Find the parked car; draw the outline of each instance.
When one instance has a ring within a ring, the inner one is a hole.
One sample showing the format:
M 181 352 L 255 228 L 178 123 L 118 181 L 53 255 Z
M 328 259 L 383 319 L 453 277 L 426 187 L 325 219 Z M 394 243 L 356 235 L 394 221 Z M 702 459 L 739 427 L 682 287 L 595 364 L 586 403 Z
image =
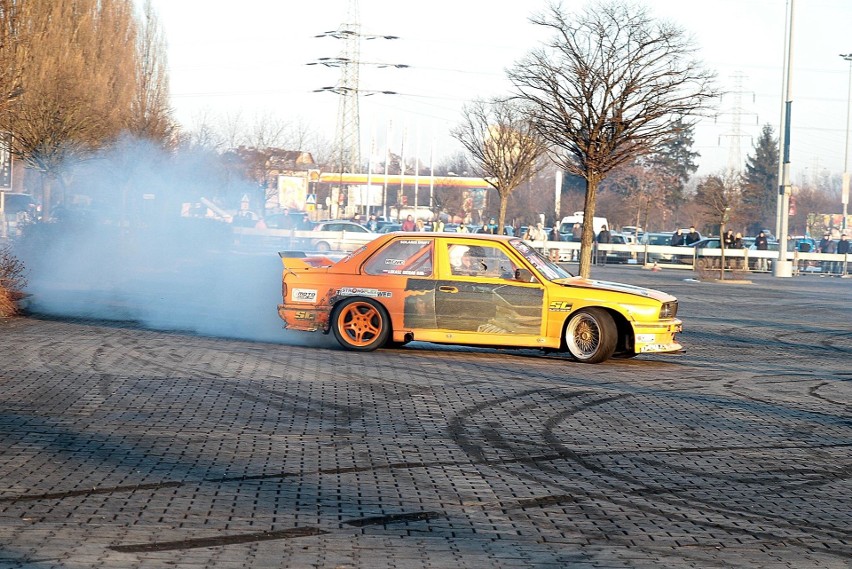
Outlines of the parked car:
M 33 214 L 36 209 L 36 203 L 33 197 L 29 194 L 9 192 L 1 192 L 2 196 L 3 213 L 7 216 L 15 216 L 20 213 Z
M 380 235 L 364 247 L 335 263 L 324 256 L 298 257 L 282 251 L 282 301 L 277 310 L 289 330 L 331 332 L 343 348 L 364 351 L 415 341 L 451 344 L 566 351 L 579 362 L 600 363 L 611 357 L 632 357 L 642 353 L 668 353 L 682 350 L 675 337 L 683 328 L 677 316 L 678 299 L 666 293 L 643 288 L 576 277 L 552 263 L 519 238 L 486 234 L 420 233 Z
M 645 232 L 641 238 L 640 243 L 644 245 L 655 246 L 671 246 L 671 242 L 672 232 Z M 652 263 L 660 261 L 667 262 L 671 262 L 673 258 L 672 254 L 652 251 L 648 253 L 645 262 Z
M 37 204 L 31 195 L 22 193 L 2 192 L 2 202 L 3 210 L 0 214 L 0 236 L 9 235 L 17 235 L 21 233 L 22 227 L 25 223 L 35 221 L 39 215 Z M 63 211 L 57 208 L 57 211 Z
M 719 268 L 721 261 L 721 252 L 717 255 L 707 255 L 701 254 L 701 250 L 713 249 L 714 250 L 721 250 L 721 242 L 719 237 L 708 237 L 699 240 L 688 247 L 698 250 L 698 254 L 692 258 L 683 258 L 682 262 L 690 264 L 695 260 L 700 268 Z M 733 268 L 742 268 L 743 256 L 739 253 L 734 253 L 730 255 L 726 254 L 726 267 Z M 739 251 L 750 248 L 746 244 L 746 238 L 743 238 L 743 248 L 735 249 L 728 248 L 726 251 Z M 755 259 L 749 259 L 749 267 L 754 266 Z
M 666 246 L 671 245 L 672 232 L 654 232 L 642 234 L 640 241 L 642 244 Z
M 402 225 L 398 223 L 387 223 L 377 230 L 377 233 L 383 234 L 397 231 L 401 231 Z
M 743 239 L 744 247 L 748 248 L 750 252 L 748 261 L 750 270 L 757 270 L 758 266 L 758 258 L 751 255 L 751 251 L 757 251 L 754 241 L 755 237 L 745 237 Z M 777 259 L 779 248 L 779 243 L 773 239 L 769 239 L 767 242 L 767 251 L 775 252 L 775 256 L 767 258 L 766 268 L 769 272 L 773 270 L 774 263 Z
M 627 251 L 606 251 L 606 263 L 611 264 L 628 263 L 632 256 L 631 252 Z M 624 245 L 628 244 L 628 237 L 619 233 L 610 233 L 610 245 Z
M 274 214 L 266 216 L 263 221 L 265 225 L 268 229 L 281 229 L 303 231 L 310 230 L 313 226 L 313 222 L 310 220 L 307 212 L 297 211 L 290 211 L 290 212 Z
M 796 251 L 804 253 L 809 252 L 816 252 L 817 241 L 812 238 L 805 236 L 790 236 L 787 242 L 787 251 Z
M 355 222 L 343 220 L 330 220 L 315 224 L 306 245 L 310 250 L 325 252 L 332 250 L 345 251 L 350 251 L 355 249 L 378 234 Z M 352 238 L 353 234 L 357 237 Z

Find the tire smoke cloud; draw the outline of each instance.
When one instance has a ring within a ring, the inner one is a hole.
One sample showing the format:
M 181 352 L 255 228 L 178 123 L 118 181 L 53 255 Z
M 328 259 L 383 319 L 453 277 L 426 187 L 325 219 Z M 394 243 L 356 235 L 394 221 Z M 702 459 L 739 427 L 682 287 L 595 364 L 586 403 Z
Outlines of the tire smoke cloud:
M 237 243 L 230 222 L 207 216 L 187 216 L 188 204 L 197 204 L 202 198 L 221 205 L 223 210 L 236 211 L 243 196 L 251 196 L 255 211 L 263 211 L 263 192 L 255 182 L 221 173 L 221 161 L 210 150 L 168 153 L 139 141 L 124 141 L 97 159 L 68 170 L 73 183 L 64 188 L 53 219 L 31 222 L 14 241 L 15 254 L 25 263 L 28 279 L 28 310 L 32 313 L 51 316 L 137 322 L 150 329 L 187 331 L 205 335 L 278 343 L 323 344 L 325 336 L 308 337 L 283 330 L 276 308 L 280 301 L 281 265 L 275 242 Z

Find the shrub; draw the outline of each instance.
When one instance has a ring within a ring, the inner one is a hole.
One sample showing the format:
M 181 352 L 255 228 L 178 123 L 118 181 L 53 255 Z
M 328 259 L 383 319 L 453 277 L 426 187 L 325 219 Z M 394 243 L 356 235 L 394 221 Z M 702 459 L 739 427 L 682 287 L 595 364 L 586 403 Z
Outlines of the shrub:
M 11 247 L 7 245 L 0 247 L 0 318 L 12 317 L 18 313 L 18 302 L 24 295 L 22 291 L 25 287 L 26 283 L 26 274 L 24 264 L 12 254 Z

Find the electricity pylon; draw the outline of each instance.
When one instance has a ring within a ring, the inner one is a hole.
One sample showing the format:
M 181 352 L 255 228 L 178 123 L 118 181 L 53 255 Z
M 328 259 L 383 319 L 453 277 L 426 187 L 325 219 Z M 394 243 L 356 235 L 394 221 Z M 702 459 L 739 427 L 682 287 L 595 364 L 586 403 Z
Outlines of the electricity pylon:
M 320 34 L 314 37 L 331 37 L 343 40 L 342 49 L 338 58 L 321 58 L 309 65 L 318 64 L 342 69 L 338 85 L 314 90 L 334 92 L 341 96 L 339 103 L 337 122 L 337 137 L 339 165 L 341 172 L 360 173 L 361 164 L 360 155 L 360 131 L 359 100 L 360 94 L 397 94 L 392 91 L 362 91 L 359 84 L 359 69 L 365 62 L 360 61 L 360 39 L 399 39 L 395 35 L 363 35 L 360 30 L 358 0 L 349 0 L 345 22 L 340 25 L 338 29 Z M 376 64 L 370 64 L 385 67 L 409 67 L 406 65 Z

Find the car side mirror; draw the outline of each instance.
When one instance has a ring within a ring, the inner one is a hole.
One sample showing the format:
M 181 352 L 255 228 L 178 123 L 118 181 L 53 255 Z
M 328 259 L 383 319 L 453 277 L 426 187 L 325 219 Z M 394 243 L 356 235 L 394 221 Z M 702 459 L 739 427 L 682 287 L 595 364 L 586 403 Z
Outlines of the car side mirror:
M 515 280 L 522 282 L 536 282 L 535 278 L 531 272 L 527 269 L 521 268 L 517 268 L 514 275 Z

